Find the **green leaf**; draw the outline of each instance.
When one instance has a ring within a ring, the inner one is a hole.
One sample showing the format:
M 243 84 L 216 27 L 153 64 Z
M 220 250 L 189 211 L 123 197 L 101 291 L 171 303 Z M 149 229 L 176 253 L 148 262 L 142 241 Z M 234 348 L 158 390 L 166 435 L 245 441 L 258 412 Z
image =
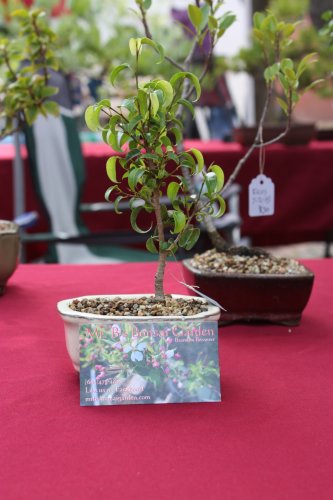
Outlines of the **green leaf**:
M 159 160 L 159 156 L 157 154 L 151 153 L 145 153 L 141 155 L 141 158 L 144 159 L 149 159 L 154 161 L 158 161 Z
M 129 48 L 132 55 L 135 56 L 140 53 L 141 47 L 141 39 L 139 38 L 130 38 L 129 43 Z
M 280 70 L 280 66 L 279 63 L 276 63 L 266 68 L 264 72 L 264 77 L 267 82 L 270 82 L 274 80 L 278 74 Z
M 118 206 L 120 202 L 124 197 L 124 196 L 119 195 L 115 200 L 114 205 L 114 209 L 116 214 L 121 214 L 124 212 L 121 212 L 118 208 Z
M 167 147 L 165 148 L 171 148 L 172 151 L 173 149 L 173 147 L 171 142 L 168 136 L 164 135 L 166 136 L 162 136 L 160 140 L 161 140 L 161 143 L 165 146 Z
M 190 101 L 180 98 L 177 102 L 182 105 L 186 107 L 190 111 L 193 116 L 195 111 L 194 108 L 194 107 Z
M 91 130 L 95 132 L 98 130 L 100 126 L 99 121 L 99 115 L 100 111 L 97 107 L 96 109 L 95 106 L 91 105 L 90 107 L 89 105 L 85 112 L 85 120 L 87 127 Z
M 258 29 L 257 28 L 253 28 L 252 32 L 255 39 L 256 38 L 259 42 L 263 42 L 264 40 L 264 33 Z
M 202 14 L 202 20 L 199 26 L 199 29 L 202 31 L 207 26 L 210 12 L 210 9 L 208 4 L 204 4 L 200 9 Z
M 126 156 L 126 160 L 128 161 L 141 154 L 141 150 L 137 149 L 132 149 L 131 152 L 130 150 Z
M 183 136 L 181 132 L 177 127 L 174 127 L 170 129 L 170 133 L 172 133 L 175 137 L 175 144 L 180 144 L 182 142 Z
M 317 60 L 317 53 L 313 52 L 303 57 L 299 64 L 298 63 L 296 74 L 298 78 L 307 70 L 310 64 L 316 62 Z
M 293 84 L 297 79 L 296 80 L 296 75 L 294 70 L 287 68 L 286 67 L 285 74 L 286 76 L 289 82 L 289 83 Z
M 130 65 L 125 63 L 118 66 L 113 69 L 110 75 L 110 79 L 111 83 L 113 86 L 115 85 L 115 81 L 117 77 L 124 69 L 128 69 L 132 70 L 133 69 L 129 66 Z
M 214 172 L 217 178 L 217 180 L 216 191 L 219 192 L 222 190 L 224 183 L 224 173 L 221 167 L 217 165 L 213 164 L 215 165 L 211 165 L 208 169 L 209 172 Z
M 191 250 L 198 240 L 200 235 L 200 229 L 198 228 L 188 227 L 180 237 L 179 241 L 179 245 L 187 250 Z
M 265 18 L 265 15 L 261 12 L 255 12 L 253 16 L 253 23 L 256 29 L 261 29 L 261 26 Z
M 28 10 L 24 9 L 17 9 L 10 13 L 11 17 L 21 17 L 23 19 L 28 19 L 29 15 L 29 14 Z
M 201 10 L 198 6 L 190 4 L 188 7 L 188 16 L 191 21 L 197 32 L 201 31 L 200 27 L 202 20 L 202 14 Z
M 118 137 L 118 133 L 114 134 L 110 133 L 108 137 L 109 143 L 114 151 L 121 152 L 123 151 L 119 145 Z
M 158 249 L 155 244 L 155 240 L 153 236 L 152 236 L 147 240 L 146 245 L 146 247 L 148 251 L 154 254 L 156 254 L 158 253 Z
M 224 199 L 219 195 L 215 197 L 214 201 L 219 203 L 219 208 L 217 212 L 213 212 L 211 215 L 213 216 L 211 217 L 217 218 L 221 217 L 225 212 L 226 208 L 226 204 Z
M 288 69 L 293 69 L 294 65 L 292 60 L 289 58 L 283 58 L 280 63 L 282 71 L 285 72 L 287 68 Z
M 182 166 L 184 166 L 191 169 L 191 173 L 193 173 L 194 174 L 196 170 L 196 164 L 194 159 L 192 155 L 188 153 L 185 152 L 181 154 L 181 158 L 180 156 Z
M 316 80 L 312 82 L 305 88 L 305 92 L 311 89 L 317 85 L 326 81 L 323 79 L 319 79 L 317 80 Z
M 117 156 L 111 156 L 107 161 L 106 165 L 106 169 L 107 175 L 112 182 L 116 183 L 120 182 L 117 180 L 116 173 L 116 166 L 117 160 L 120 158 Z
M 175 182 L 170 182 L 167 189 L 167 195 L 171 202 L 172 203 L 176 200 L 180 187 L 179 183 Z
M 52 101 L 45 101 L 43 104 L 44 109 L 50 114 L 54 116 L 58 116 L 59 114 L 59 106 L 56 102 Z
M 143 0 L 143 6 L 145 10 L 147 10 L 151 7 L 152 1 L 153 0 Z
M 140 229 L 137 224 L 137 218 L 139 213 L 142 209 L 142 207 L 141 206 L 133 209 L 131 213 L 130 218 L 131 225 L 134 230 L 139 233 L 147 233 L 151 230 L 152 226 L 149 229 L 145 230 Z
M 171 77 L 170 82 L 174 89 L 175 88 L 175 84 L 180 80 L 185 80 L 183 79 L 188 78 L 191 82 L 196 91 L 196 98 L 194 102 L 198 100 L 200 98 L 201 92 L 201 88 L 199 80 L 193 73 L 187 72 L 177 72 Z
M 125 107 L 131 113 L 136 111 L 136 108 L 133 96 L 132 98 L 127 98 L 123 100 L 119 107 Z M 120 116 L 118 115 L 117 115 L 115 116 Z
M 145 172 L 143 169 L 137 168 L 132 168 L 129 173 L 128 178 L 128 184 L 132 192 L 133 191 L 134 192 L 136 188 L 136 186 L 141 177 L 143 176 Z
M 287 116 L 288 114 L 288 106 L 286 102 L 282 99 L 278 97 L 277 96 L 277 101 L 282 109 Z
M 25 114 L 28 125 L 32 125 L 32 124 L 37 117 L 38 115 L 38 108 L 35 106 L 31 106 L 33 107 L 30 107 L 25 110 Z
M 175 234 L 180 233 L 184 227 L 186 223 L 186 217 L 184 213 L 178 210 L 173 210 L 172 212 L 172 216 L 174 220 L 174 230 L 170 232 L 173 234 Z
M 149 94 L 151 105 L 151 113 L 153 117 L 156 116 L 157 113 L 159 109 L 159 101 L 157 95 L 154 93 L 150 93 L 152 94 Z
M 205 176 L 205 182 L 207 189 L 207 191 L 210 196 L 214 193 L 216 192 L 217 186 L 217 174 L 216 176 L 215 172 L 208 172 Z
M 116 185 L 109 187 L 106 191 L 104 196 L 106 201 L 109 202 L 110 202 L 110 196 L 112 192 L 116 189 L 118 189 L 118 186 L 114 186 Z
M 140 114 L 136 116 L 126 125 L 126 128 L 129 133 L 131 133 L 134 128 L 139 124 L 142 119 L 142 117 Z
M 46 86 L 41 89 L 41 96 L 42 98 L 46 98 L 54 95 L 58 93 L 59 91 L 60 90 L 56 87 L 50 86 Z
M 167 107 L 172 103 L 174 96 L 174 91 L 172 86 L 168 81 L 164 80 L 159 80 L 155 82 L 155 87 L 162 90 L 163 93 L 165 98 L 164 101 L 164 106 Z
M 221 16 L 219 23 L 219 29 L 220 31 L 219 36 L 221 36 L 236 20 L 236 16 L 230 12 L 227 12 Z
M 189 150 L 195 157 L 196 159 L 198 168 L 197 169 L 197 173 L 201 173 L 204 167 L 204 159 L 202 153 L 198 150 L 194 148 L 193 148 Z
M 161 44 L 158 43 L 149 38 L 145 37 L 141 38 L 141 43 L 144 44 L 151 46 L 155 51 L 159 54 L 160 58 L 156 63 L 157 64 L 159 64 L 163 62 L 164 56 L 164 50 Z
M 214 16 L 210 15 L 209 14 L 208 21 L 208 26 L 210 31 L 213 31 L 217 29 L 218 27 L 218 22 L 216 18 Z

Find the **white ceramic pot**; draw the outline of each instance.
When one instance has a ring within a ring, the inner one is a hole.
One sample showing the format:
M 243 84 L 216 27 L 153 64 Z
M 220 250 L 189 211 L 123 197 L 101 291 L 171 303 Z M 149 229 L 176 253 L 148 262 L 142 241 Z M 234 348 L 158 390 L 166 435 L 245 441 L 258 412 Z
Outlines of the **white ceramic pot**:
M 140 298 L 144 296 L 152 297 L 152 294 L 137 294 L 127 295 L 119 294 L 117 295 L 96 295 L 72 298 L 60 301 L 57 305 L 57 309 L 64 321 L 66 344 L 69 355 L 76 371 L 80 370 L 80 356 L 79 333 L 80 327 L 84 324 L 91 322 L 97 325 L 101 325 L 115 321 L 119 322 L 124 321 L 146 322 L 151 320 L 156 321 L 161 321 L 165 320 L 172 321 L 188 320 L 217 321 L 220 316 L 220 311 L 218 307 L 209 304 L 207 311 L 191 316 L 109 316 L 73 311 L 68 305 L 74 300 L 80 300 L 84 298 L 92 299 L 101 298 L 106 298 L 111 300 L 116 297 L 127 298 Z M 172 298 L 193 299 L 193 296 L 179 295 L 174 294 Z M 200 301 L 205 301 L 199 297 L 194 297 Z

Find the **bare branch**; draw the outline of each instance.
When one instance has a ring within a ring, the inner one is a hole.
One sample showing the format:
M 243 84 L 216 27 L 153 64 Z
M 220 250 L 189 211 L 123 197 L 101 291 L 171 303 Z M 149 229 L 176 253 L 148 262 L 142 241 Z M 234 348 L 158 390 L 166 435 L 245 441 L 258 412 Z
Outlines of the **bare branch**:
M 255 139 L 253 143 L 250 147 L 246 153 L 238 162 L 234 170 L 230 176 L 224 187 L 222 191 L 222 195 L 235 180 L 237 177 L 243 166 L 254 150 L 259 147 L 264 147 L 272 144 L 277 142 L 287 134 L 290 128 L 292 111 L 291 93 L 289 94 L 288 99 L 288 118 L 285 130 L 280 134 L 271 140 L 266 142 L 259 142 L 262 135 L 264 121 L 268 110 L 269 104 L 271 100 L 273 88 L 271 83 L 268 85 L 266 98 L 262 114 L 259 123 Z
M 147 21 L 146 12 L 142 5 L 140 5 L 140 9 L 141 19 L 144 29 L 146 37 L 150 39 L 152 39 L 153 38 Z

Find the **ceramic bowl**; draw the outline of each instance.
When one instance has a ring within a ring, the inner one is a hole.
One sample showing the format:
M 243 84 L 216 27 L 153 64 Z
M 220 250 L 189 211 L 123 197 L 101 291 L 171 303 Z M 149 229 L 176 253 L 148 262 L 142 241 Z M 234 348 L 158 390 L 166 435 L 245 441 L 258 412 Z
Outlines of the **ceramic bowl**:
M 302 313 L 310 297 L 314 280 L 314 275 L 309 269 L 305 268 L 306 272 L 301 274 L 282 274 L 278 275 L 266 274 L 250 274 L 200 271 L 191 265 L 191 259 L 182 260 L 185 279 L 187 283 L 198 287 L 201 292 L 215 300 L 227 310 L 221 312 L 220 324 L 225 324 L 236 322 L 243 322 L 260 321 L 294 326 L 300 324 Z
M 92 299 L 101 298 L 106 298 L 111 300 L 116 297 L 125 298 L 140 298 L 144 296 L 151 297 L 154 295 L 148 294 L 135 294 L 129 295 L 120 294 L 116 295 L 94 295 L 81 297 L 77 297 L 60 301 L 56 306 L 64 322 L 66 345 L 68 353 L 76 371 L 80 371 L 80 352 L 79 333 L 80 327 L 84 324 L 93 323 L 95 326 L 109 324 L 112 322 L 129 322 L 133 321 L 137 322 L 158 321 L 182 321 L 186 320 L 217 321 L 220 316 L 220 310 L 218 307 L 211 305 L 208 306 L 208 310 L 192 316 L 130 316 L 109 316 L 73 311 L 68 305 L 74 300 L 80 300 L 84 298 Z M 183 295 L 172 295 L 174 298 L 193 299 L 193 296 Z M 199 297 L 194 297 L 198 300 L 204 300 Z
M 10 221 L 0 220 L 0 296 L 4 292 L 7 281 L 14 272 L 18 264 L 19 248 L 19 229 L 18 225 Z

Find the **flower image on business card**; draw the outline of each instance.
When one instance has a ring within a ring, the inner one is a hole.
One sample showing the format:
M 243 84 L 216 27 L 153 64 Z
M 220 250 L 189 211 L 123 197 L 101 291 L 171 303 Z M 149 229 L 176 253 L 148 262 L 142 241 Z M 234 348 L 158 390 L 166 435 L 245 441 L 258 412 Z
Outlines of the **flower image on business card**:
M 184 321 L 176 322 L 168 321 L 126 322 L 122 321 L 114 323 L 112 321 L 107 325 L 96 322 L 82 325 L 80 329 L 80 406 L 177 403 L 198 402 L 216 402 L 221 401 L 219 360 L 218 355 L 218 330 L 216 321 Z

